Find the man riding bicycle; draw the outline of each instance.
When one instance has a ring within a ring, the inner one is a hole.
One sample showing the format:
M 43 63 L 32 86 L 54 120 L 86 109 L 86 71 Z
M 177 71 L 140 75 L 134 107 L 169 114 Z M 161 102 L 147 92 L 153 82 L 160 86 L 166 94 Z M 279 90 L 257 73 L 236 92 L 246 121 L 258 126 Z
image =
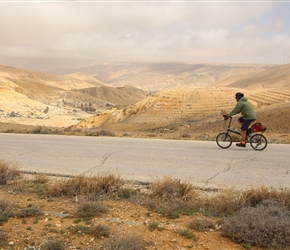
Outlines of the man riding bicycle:
M 242 125 L 241 128 L 241 136 L 242 134 L 241 143 L 235 144 L 239 147 L 246 147 L 246 130 L 247 132 L 249 126 L 252 122 L 256 120 L 256 113 L 253 108 L 251 104 L 248 100 L 244 95 L 244 94 L 240 92 L 236 92 L 235 96 L 237 103 L 233 110 L 227 115 L 225 115 L 225 119 L 227 119 L 232 116 L 237 114 L 240 113 L 242 114 L 242 117 L 238 118 L 239 123 Z

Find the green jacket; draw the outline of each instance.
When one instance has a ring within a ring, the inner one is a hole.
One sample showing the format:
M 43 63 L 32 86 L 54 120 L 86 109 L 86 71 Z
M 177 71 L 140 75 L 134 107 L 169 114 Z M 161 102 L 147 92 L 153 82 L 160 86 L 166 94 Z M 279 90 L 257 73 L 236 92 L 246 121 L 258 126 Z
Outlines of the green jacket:
M 241 97 L 243 98 L 240 98 L 235 107 L 228 115 L 230 117 L 239 113 L 241 113 L 244 119 L 256 119 L 256 114 L 251 104 L 246 97 Z

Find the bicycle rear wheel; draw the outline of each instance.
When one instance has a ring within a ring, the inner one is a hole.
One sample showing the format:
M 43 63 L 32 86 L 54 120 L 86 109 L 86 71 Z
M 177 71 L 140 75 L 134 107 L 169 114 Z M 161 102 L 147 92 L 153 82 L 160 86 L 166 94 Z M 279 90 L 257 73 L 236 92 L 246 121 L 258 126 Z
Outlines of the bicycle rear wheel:
M 225 149 L 229 148 L 232 144 L 232 138 L 228 133 L 224 132 L 220 133 L 219 133 L 216 138 L 216 142 L 218 146 L 224 149 Z
M 260 151 L 264 150 L 267 146 L 267 141 L 266 137 L 261 134 L 257 134 L 253 135 L 250 139 L 250 143 L 251 147 L 255 150 Z

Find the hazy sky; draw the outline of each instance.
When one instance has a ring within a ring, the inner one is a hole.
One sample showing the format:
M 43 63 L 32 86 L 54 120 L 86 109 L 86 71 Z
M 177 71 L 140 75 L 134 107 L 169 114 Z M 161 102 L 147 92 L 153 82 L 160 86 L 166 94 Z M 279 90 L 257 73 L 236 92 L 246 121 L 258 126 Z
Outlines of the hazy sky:
M 18 56 L 63 58 L 102 59 L 118 61 L 183 62 L 262 63 L 277 64 L 290 63 L 290 1 L 196 1 L 192 0 L 158 1 L 111 1 L 12 1 L 0 1 L 0 56 Z

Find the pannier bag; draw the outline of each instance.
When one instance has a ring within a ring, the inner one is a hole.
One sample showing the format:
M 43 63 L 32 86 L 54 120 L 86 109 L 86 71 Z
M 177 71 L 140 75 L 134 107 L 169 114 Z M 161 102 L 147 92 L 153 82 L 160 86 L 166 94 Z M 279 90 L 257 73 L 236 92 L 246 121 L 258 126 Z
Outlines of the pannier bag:
M 252 125 L 247 131 L 247 135 L 249 135 L 254 132 L 265 132 L 266 128 L 266 126 L 264 126 L 260 123 L 256 123 Z
M 264 132 L 266 130 L 266 126 L 264 126 L 260 123 L 256 123 L 251 126 L 252 132 Z

